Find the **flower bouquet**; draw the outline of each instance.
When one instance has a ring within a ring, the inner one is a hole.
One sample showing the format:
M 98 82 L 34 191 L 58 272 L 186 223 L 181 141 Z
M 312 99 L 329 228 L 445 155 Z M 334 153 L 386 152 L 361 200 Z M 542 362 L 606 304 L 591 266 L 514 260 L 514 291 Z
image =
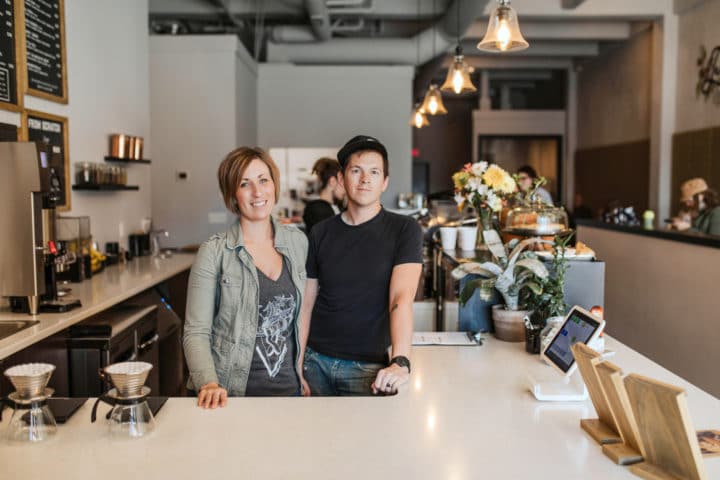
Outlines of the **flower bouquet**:
M 462 209 L 467 202 L 474 208 L 478 216 L 478 242 L 488 242 L 488 236 L 494 237 L 498 234 L 490 235 L 486 232 L 495 232 L 494 221 L 494 215 L 503 209 L 503 200 L 513 195 L 517 188 L 516 182 L 508 172 L 496 165 L 483 161 L 471 164 L 465 164 L 462 170 L 455 173 L 452 177 L 455 189 L 455 200 Z

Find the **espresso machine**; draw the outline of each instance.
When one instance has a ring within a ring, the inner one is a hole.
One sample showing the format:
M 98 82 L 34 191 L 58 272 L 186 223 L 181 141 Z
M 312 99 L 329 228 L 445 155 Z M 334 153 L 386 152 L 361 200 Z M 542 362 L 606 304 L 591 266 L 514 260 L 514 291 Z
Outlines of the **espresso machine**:
M 32 315 L 42 311 L 61 312 L 80 306 L 79 300 L 59 299 L 55 275 L 58 268 L 73 259 L 65 255 L 55 238 L 55 206 L 64 200 L 64 188 L 63 163 L 61 155 L 53 152 L 51 146 L 29 142 L 0 142 L 0 203 L 6 207 L 0 214 L 0 296 L 10 297 L 12 310 L 26 312 Z

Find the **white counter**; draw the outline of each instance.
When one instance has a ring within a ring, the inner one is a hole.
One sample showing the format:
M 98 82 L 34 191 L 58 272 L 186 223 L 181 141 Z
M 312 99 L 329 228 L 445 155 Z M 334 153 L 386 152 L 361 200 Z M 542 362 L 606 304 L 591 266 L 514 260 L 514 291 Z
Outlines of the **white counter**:
M 34 316 L 0 310 L 0 320 L 38 320 L 40 323 L 17 333 L 0 341 L 0 360 L 91 316 L 125 300 L 191 267 L 195 257 L 193 254 L 176 254 L 168 258 L 161 259 L 153 257 L 138 257 L 127 263 L 108 267 L 102 272 L 83 282 L 67 284 L 72 289 L 71 296 L 81 300 L 82 306 L 65 313 L 44 313 Z
M 370 478 L 454 480 L 477 479 L 634 479 L 627 469 L 613 464 L 579 426 L 580 418 L 595 416 L 591 402 L 561 405 L 536 402 L 523 385 L 527 370 L 552 376 L 552 370 L 524 352 L 524 344 L 504 343 L 489 337 L 483 347 L 415 347 L 413 354 L 413 373 L 408 388 L 395 397 L 374 398 L 231 398 L 226 409 L 201 410 L 191 398 L 171 398 L 158 414 L 156 431 L 144 439 L 119 441 L 110 440 L 103 422 L 106 406 L 99 407 L 98 423 L 90 424 L 90 401 L 65 425 L 58 426 L 58 436 L 45 444 L 29 445 L 10 444 L 0 437 L 0 465 L 15 478 L 99 479 L 156 478 L 191 479 L 366 479 Z M 629 372 L 641 373 L 686 388 L 695 428 L 720 428 L 720 402 L 619 343 L 608 338 L 607 347 L 618 352 L 611 360 Z M 709 479 L 720 479 L 720 458 L 705 459 Z M 7 423 L 1 422 L 1 437 Z

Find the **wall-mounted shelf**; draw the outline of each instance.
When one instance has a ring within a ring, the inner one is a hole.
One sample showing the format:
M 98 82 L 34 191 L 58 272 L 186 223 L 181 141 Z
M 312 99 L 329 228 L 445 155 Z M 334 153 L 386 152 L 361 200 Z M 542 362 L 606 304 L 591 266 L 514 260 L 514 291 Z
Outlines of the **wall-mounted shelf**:
M 135 163 L 144 164 L 150 164 L 152 160 L 148 159 L 131 159 L 108 156 L 105 156 L 104 159 L 108 162 L 113 162 L 129 164 Z
M 71 190 L 102 191 L 107 191 L 130 190 L 139 190 L 139 186 L 127 185 L 73 185 Z

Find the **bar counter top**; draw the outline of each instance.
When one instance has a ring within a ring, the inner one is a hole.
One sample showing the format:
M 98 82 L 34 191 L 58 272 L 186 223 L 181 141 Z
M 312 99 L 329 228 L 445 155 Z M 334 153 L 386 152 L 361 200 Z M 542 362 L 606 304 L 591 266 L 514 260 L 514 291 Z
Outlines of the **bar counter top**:
M 720 248 L 720 236 L 708 235 L 699 232 L 668 230 L 669 229 L 644 229 L 638 226 L 634 226 L 616 225 L 594 220 L 578 219 L 576 224 L 580 227 L 585 227 L 596 228 L 661 239 L 684 243 L 716 248 Z
M 57 478 L 117 480 L 131 478 L 213 479 L 218 478 L 271 479 L 352 479 L 391 478 L 460 480 L 473 479 L 636 479 L 625 467 L 615 465 L 579 426 L 580 418 L 596 417 L 590 401 L 563 404 L 537 402 L 525 388 L 526 373 L 558 378 L 555 371 L 524 351 L 524 343 L 506 343 L 489 336 L 481 347 L 413 347 L 413 372 L 409 383 L 395 397 L 231 398 L 226 408 L 206 411 L 195 406 L 194 398 L 170 398 L 158 414 L 156 430 L 143 439 L 111 439 L 103 418 L 109 407 L 101 403 L 96 424 L 90 424 L 91 399 L 64 425 L 59 425 L 55 438 L 37 445 L 9 444 L 3 437 L 8 422 L 0 422 L 0 462 L 13 478 Z M 720 401 L 609 337 L 606 347 L 618 353 L 608 359 L 628 372 L 639 373 L 686 388 L 694 429 L 720 428 Z M 720 479 L 720 458 L 705 458 L 708 479 Z
M 0 341 L 0 360 L 93 315 L 109 308 L 190 268 L 195 258 L 195 254 L 177 253 L 167 258 L 149 257 L 137 257 L 126 264 L 120 264 L 107 267 L 102 272 L 83 282 L 67 284 L 72 290 L 70 295 L 81 300 L 82 306 L 64 313 L 43 313 L 36 315 L 31 315 L 4 310 L 0 310 L 0 322 L 11 320 L 36 320 L 40 322 Z

